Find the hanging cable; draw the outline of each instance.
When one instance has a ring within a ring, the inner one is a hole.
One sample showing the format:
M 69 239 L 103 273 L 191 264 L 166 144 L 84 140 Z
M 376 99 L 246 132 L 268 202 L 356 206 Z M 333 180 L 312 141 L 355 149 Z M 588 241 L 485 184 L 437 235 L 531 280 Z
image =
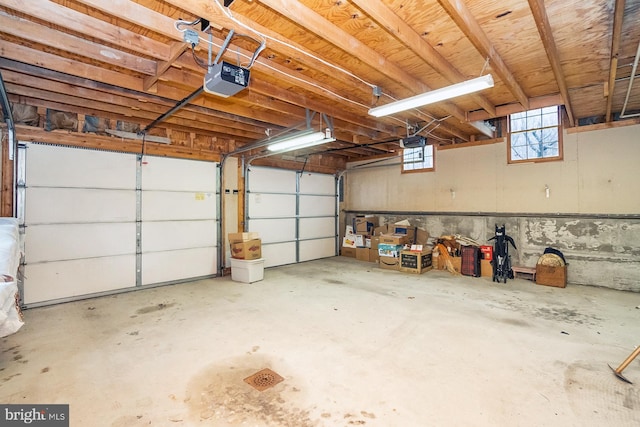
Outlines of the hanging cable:
M 313 59 L 325 65 L 353 78 L 369 87 L 373 89 L 378 88 L 378 86 L 343 68 L 329 62 L 294 45 L 270 36 L 254 29 L 248 25 L 235 18 L 229 9 L 224 7 L 219 0 L 213 0 L 221 12 L 236 24 L 258 35 L 263 39 L 260 45 L 251 58 L 239 52 L 237 54 L 250 60 L 247 68 L 252 67 L 256 62 L 274 71 L 281 73 L 282 71 L 264 62 L 257 60 L 258 56 L 266 47 L 266 40 L 270 40 L 285 46 Z M 291 74 L 286 74 L 291 78 L 295 80 L 322 90 L 341 100 L 369 110 L 370 106 L 364 104 L 345 97 L 318 84 L 313 83 L 301 78 L 295 76 Z M 187 30 L 182 28 L 183 25 L 195 25 L 200 22 L 200 18 L 193 21 L 178 20 L 174 25 L 177 31 L 182 32 Z M 449 116 L 439 119 L 418 110 L 419 114 L 425 116 L 432 120 L 445 121 Z M 379 91 L 378 100 L 382 95 L 388 98 L 392 101 L 397 101 L 397 99 L 386 93 Z M 199 36 L 199 40 L 219 48 L 219 45 Z M 389 117 L 390 119 L 398 121 L 404 125 L 404 121 L 394 117 Z M 241 35 L 257 42 L 257 40 L 247 35 Z
M 206 62 L 197 56 L 196 52 L 195 51 L 195 44 L 192 44 L 191 46 L 191 50 L 193 58 L 197 65 L 207 70 L 208 68 L 208 66 Z
M 480 76 L 483 76 L 486 69 L 488 68 L 490 59 L 491 58 L 487 57 L 484 63 L 483 67 L 481 71 Z

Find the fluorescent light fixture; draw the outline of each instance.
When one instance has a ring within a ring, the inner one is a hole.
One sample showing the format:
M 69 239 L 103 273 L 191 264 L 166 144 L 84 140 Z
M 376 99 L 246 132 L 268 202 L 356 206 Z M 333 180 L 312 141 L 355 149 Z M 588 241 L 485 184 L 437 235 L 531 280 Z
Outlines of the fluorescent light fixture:
M 373 116 L 380 117 L 415 108 L 463 95 L 489 88 L 494 86 L 494 82 L 491 73 L 487 75 L 431 91 L 401 100 L 370 109 L 368 113 Z
M 297 135 L 277 140 L 269 144 L 266 148 L 270 151 L 288 151 L 296 149 L 300 149 L 335 141 L 335 138 L 327 138 L 324 132 L 314 132 L 312 133 L 304 132 Z

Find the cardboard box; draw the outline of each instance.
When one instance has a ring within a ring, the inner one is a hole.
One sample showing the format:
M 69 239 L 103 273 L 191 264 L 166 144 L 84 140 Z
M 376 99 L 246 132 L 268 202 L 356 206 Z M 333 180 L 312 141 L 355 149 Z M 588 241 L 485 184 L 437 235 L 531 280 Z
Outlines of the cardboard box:
M 556 267 L 552 266 L 547 266 L 539 264 L 536 267 L 536 283 L 542 285 L 564 288 L 566 287 L 567 279 L 567 266 Z
M 400 271 L 404 272 L 420 274 L 432 269 L 432 255 L 430 250 L 424 250 L 419 252 L 403 250 L 400 254 Z
M 481 245 L 480 248 L 482 259 L 485 260 L 491 261 L 493 258 L 493 247 L 488 245 Z
M 370 217 L 355 217 L 353 220 L 353 227 L 356 233 L 367 234 L 372 234 L 374 229 L 374 228 L 378 226 L 378 217 Z
M 397 257 L 381 256 L 379 258 L 379 264 L 380 268 L 390 270 L 399 271 L 400 265 L 399 258 Z
M 493 267 L 490 260 L 482 259 L 481 262 L 481 277 L 493 277 Z
M 356 259 L 363 261 L 369 262 L 369 257 L 370 249 L 365 247 L 360 247 L 356 248 Z
M 406 235 L 408 240 L 407 243 L 415 243 L 417 239 L 417 227 L 413 226 L 404 226 L 394 225 L 393 228 L 393 233 L 391 234 L 402 234 Z
M 377 252 L 379 243 L 379 236 L 372 236 L 370 240 L 371 242 L 370 246 L 372 250 L 375 250 L 377 254 Z
M 369 262 L 379 262 L 379 256 L 378 249 L 376 246 L 376 249 L 370 248 L 369 251 Z
M 378 246 L 378 253 L 380 256 L 399 257 L 400 253 L 403 249 L 405 245 L 397 245 L 380 243 Z
M 379 241 L 380 244 L 384 244 L 403 245 L 409 243 L 409 239 L 407 235 L 403 234 L 384 234 L 379 236 L 380 240 Z
M 356 248 L 354 247 L 342 247 L 341 250 L 341 255 L 344 256 L 354 258 L 356 257 Z
M 460 273 L 461 271 L 461 257 L 451 257 L 451 260 L 455 271 Z
M 242 242 L 259 239 L 260 238 L 259 233 L 255 232 L 242 232 L 238 233 L 229 233 L 228 236 L 229 243 L 235 243 Z
M 355 246 L 358 247 L 366 247 L 366 236 L 361 234 L 356 234 L 355 237 Z
M 380 226 L 374 228 L 374 232 L 373 235 L 378 236 L 382 235 L 383 234 L 388 234 L 389 232 L 388 228 L 389 228 L 387 224 Z
M 356 235 L 348 235 L 344 237 L 343 238 L 343 242 L 342 246 L 344 247 L 355 248 L 356 246 Z
M 429 236 L 428 232 L 422 229 L 418 228 L 416 231 L 416 238 L 414 243 L 417 244 L 426 245 L 428 241 Z
M 455 257 L 450 255 L 449 257 L 445 257 L 441 255 L 432 258 L 432 260 L 437 260 L 437 269 L 442 270 L 446 270 L 447 268 L 445 263 L 446 259 L 450 259 L 453 267 L 455 271 L 460 272 L 461 272 L 461 257 Z
M 232 258 L 238 259 L 249 260 L 254 260 L 262 258 L 261 249 L 261 239 L 254 239 L 247 241 L 232 243 L 230 244 L 231 248 L 231 254 Z

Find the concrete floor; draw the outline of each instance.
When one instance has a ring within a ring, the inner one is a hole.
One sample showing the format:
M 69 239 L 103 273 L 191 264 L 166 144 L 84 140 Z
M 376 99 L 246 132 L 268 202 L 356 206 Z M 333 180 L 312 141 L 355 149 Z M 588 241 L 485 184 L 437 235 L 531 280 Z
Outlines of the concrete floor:
M 234 282 L 228 277 L 152 289 L 25 311 L 26 325 L 17 333 L 3 339 L 0 360 L 0 403 L 69 403 L 72 426 L 354 426 L 640 426 L 640 357 L 623 372 L 637 384 L 629 385 L 614 377 L 607 364 L 618 366 L 640 342 L 640 294 L 600 288 L 573 286 L 563 289 L 541 286 L 520 279 L 497 285 L 485 278 L 456 277 L 438 270 L 416 275 L 381 270 L 372 264 L 341 257 L 265 270 L 265 280 L 251 284 Z M 285 380 L 263 393 L 253 389 L 242 380 L 265 367 L 283 376 Z

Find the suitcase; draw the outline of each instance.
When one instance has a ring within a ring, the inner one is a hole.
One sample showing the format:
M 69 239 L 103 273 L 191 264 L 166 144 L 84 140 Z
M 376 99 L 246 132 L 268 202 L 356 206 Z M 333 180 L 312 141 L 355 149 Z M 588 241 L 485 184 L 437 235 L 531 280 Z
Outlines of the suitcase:
M 475 246 L 461 246 L 461 271 L 462 275 L 477 277 L 480 277 L 481 273 L 481 252 L 479 247 Z

